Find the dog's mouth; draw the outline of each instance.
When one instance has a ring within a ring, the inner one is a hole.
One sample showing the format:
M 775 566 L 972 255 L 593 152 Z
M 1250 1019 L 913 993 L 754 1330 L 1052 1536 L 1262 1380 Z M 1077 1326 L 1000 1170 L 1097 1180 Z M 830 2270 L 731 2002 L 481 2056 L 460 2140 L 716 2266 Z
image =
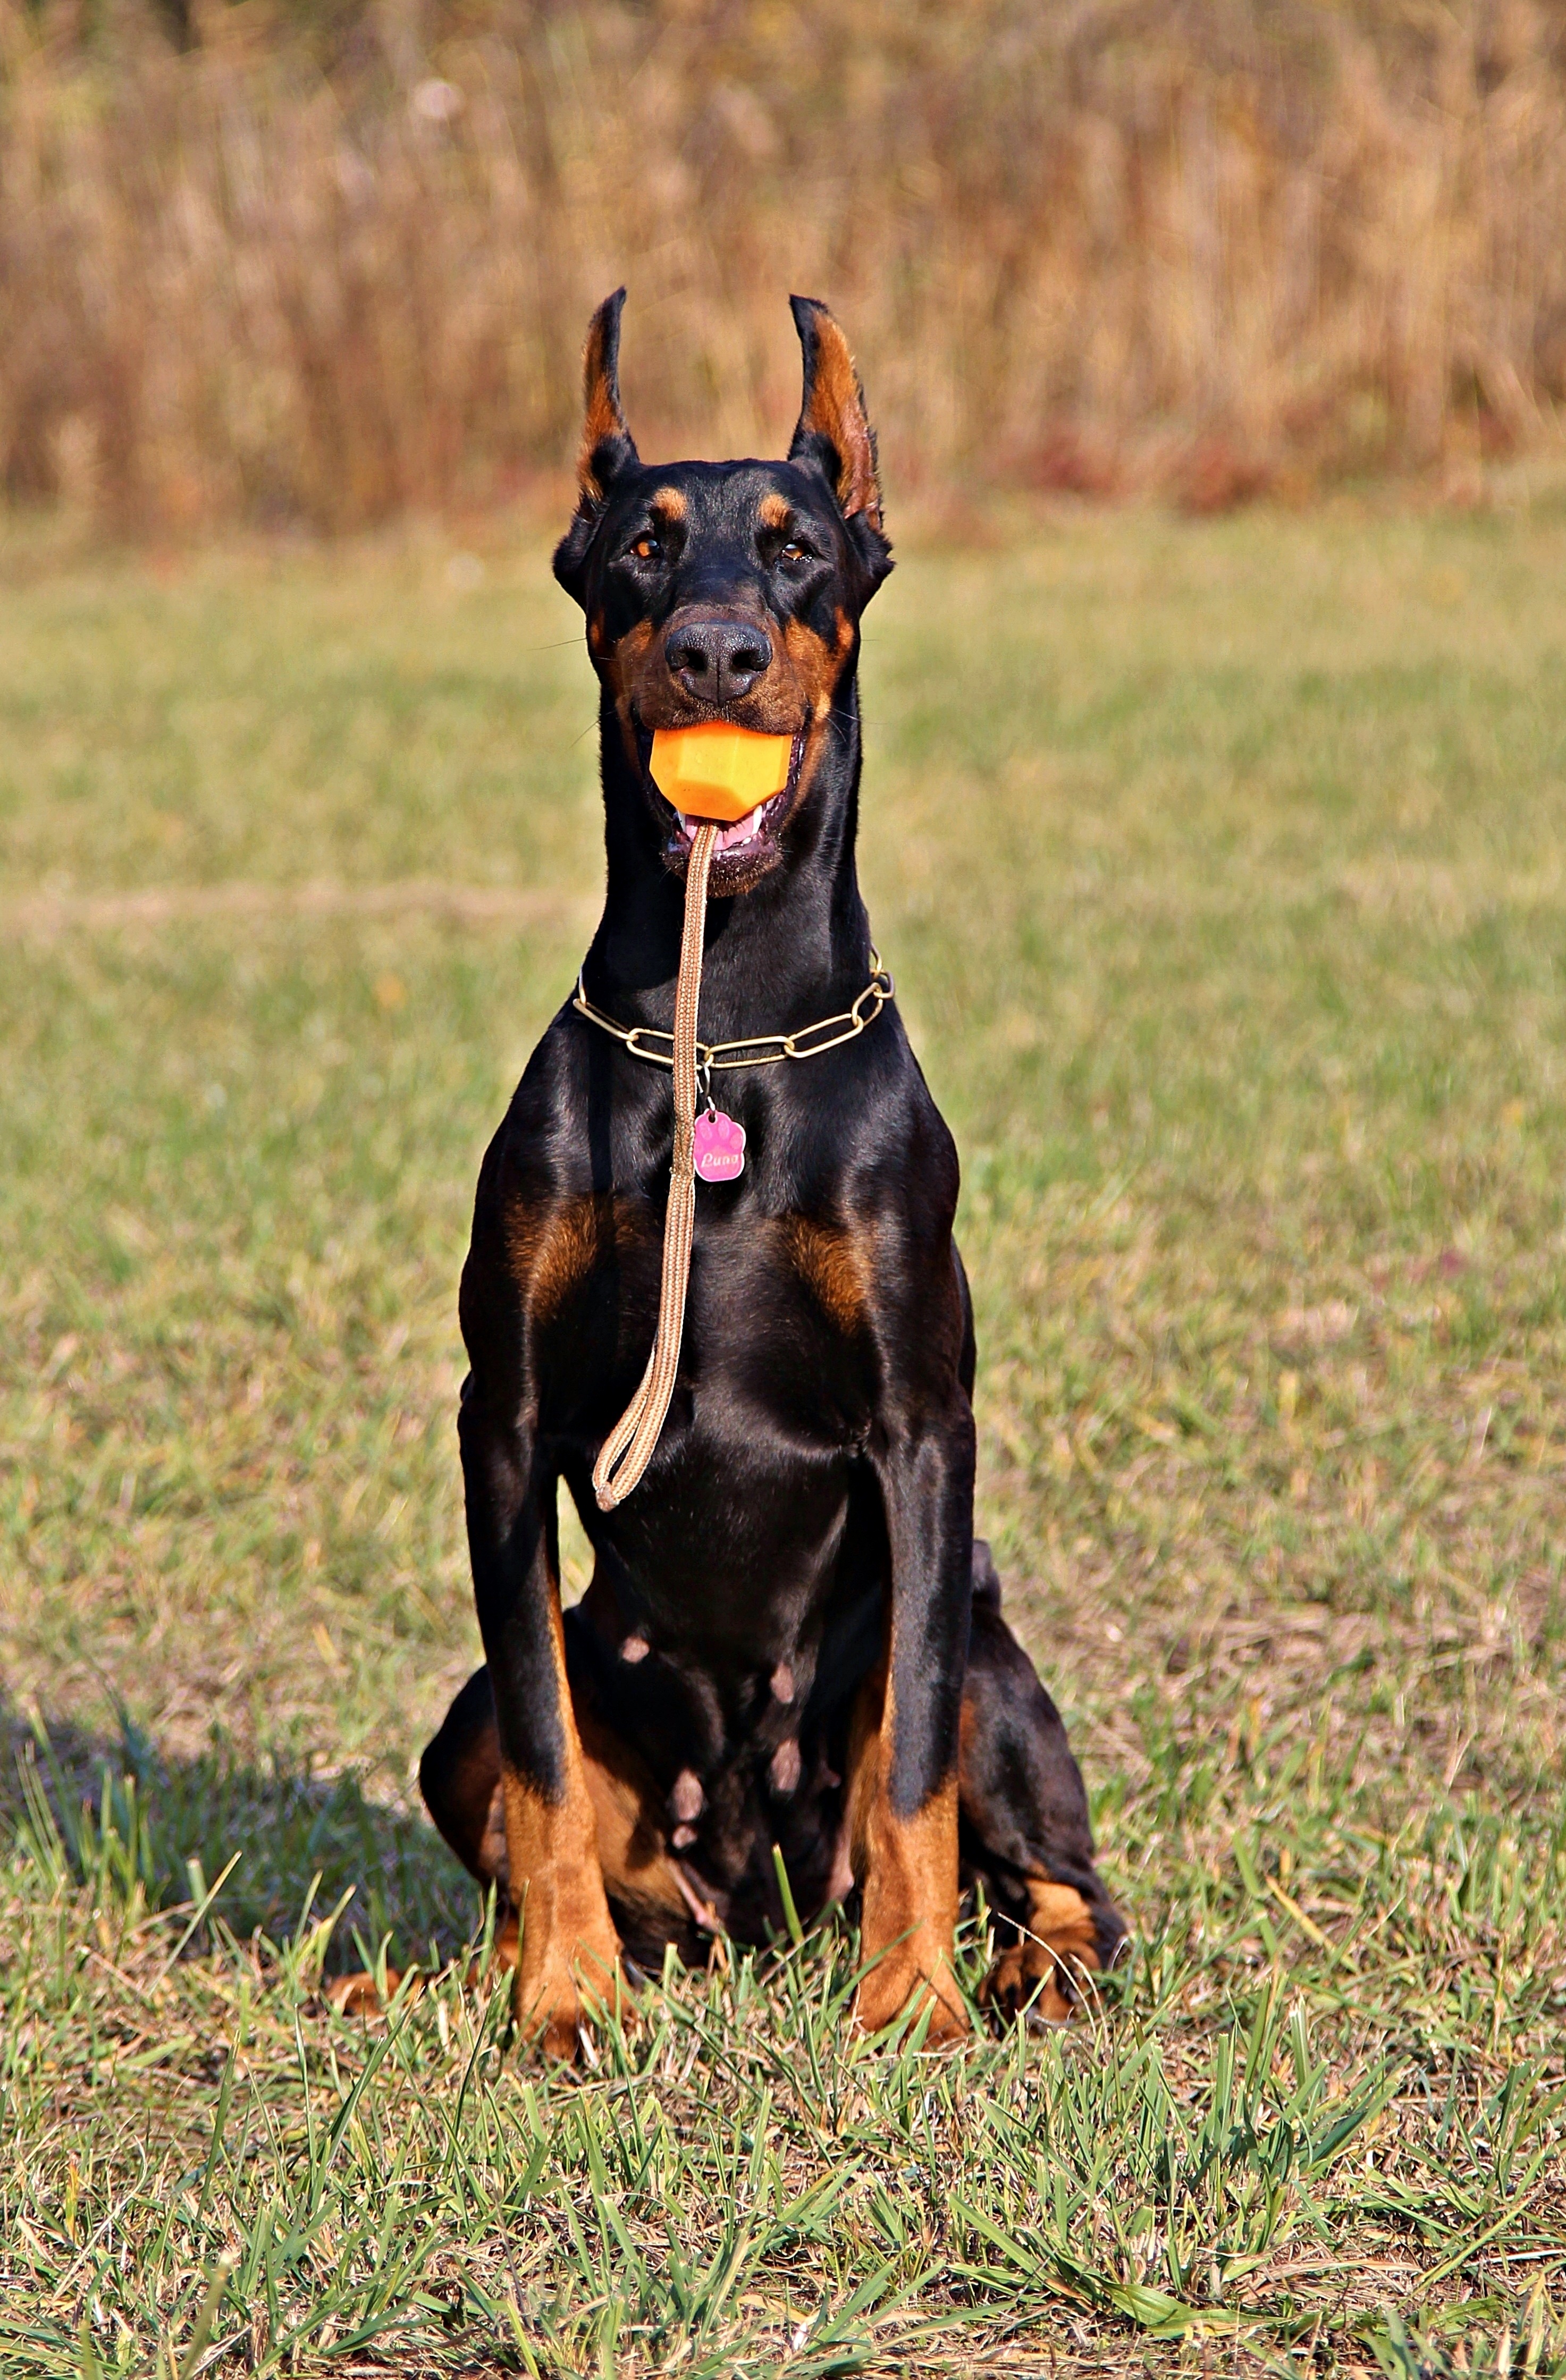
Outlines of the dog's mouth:
M 798 798 L 805 739 L 802 729 L 793 735 L 787 779 L 783 786 L 734 821 L 721 823 L 713 851 L 710 883 L 715 895 L 744 891 L 781 858 L 781 832 Z M 663 859 L 672 871 L 683 877 L 702 818 L 680 812 L 662 793 L 651 775 L 652 732 L 638 725 L 637 731 L 645 789 L 665 834 Z

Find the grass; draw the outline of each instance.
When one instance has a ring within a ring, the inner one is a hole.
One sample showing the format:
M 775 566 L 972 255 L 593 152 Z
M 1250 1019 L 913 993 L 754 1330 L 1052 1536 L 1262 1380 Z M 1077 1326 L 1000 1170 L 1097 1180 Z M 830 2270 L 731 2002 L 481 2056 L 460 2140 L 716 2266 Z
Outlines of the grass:
M 865 872 L 878 938 L 965 1162 L 963 1238 L 979 1310 L 982 1524 L 1087 1768 L 1107 1873 L 1136 1926 L 1135 1956 L 1086 2022 L 941 2061 L 844 2043 L 853 1938 L 831 1934 L 665 1983 L 579 2078 L 541 2073 L 507 2051 L 501 1998 L 463 1998 L 451 1967 L 485 1917 L 418 1813 L 411 1763 L 475 1654 L 456 1491 L 455 1283 L 478 1158 L 534 1037 L 569 984 L 599 880 L 589 673 L 537 527 L 498 526 L 475 557 L 413 534 L 371 548 L 228 550 L 148 565 L 77 556 L 15 527 L 0 537 L 0 1074 L 8 1136 L 0 1195 L 0 1640 L 8 1738 L 0 1898 L 0 2366 L 55 2374 L 344 2373 L 1566 2373 L 1566 1817 L 1561 1717 L 1566 1616 L 1566 516 L 1252 516 L 1183 528 L 1149 516 L 999 519 L 985 552 L 915 545 L 869 618 Z M 373 2033 L 322 2010 L 322 1976 L 384 1948 L 444 1977 Z

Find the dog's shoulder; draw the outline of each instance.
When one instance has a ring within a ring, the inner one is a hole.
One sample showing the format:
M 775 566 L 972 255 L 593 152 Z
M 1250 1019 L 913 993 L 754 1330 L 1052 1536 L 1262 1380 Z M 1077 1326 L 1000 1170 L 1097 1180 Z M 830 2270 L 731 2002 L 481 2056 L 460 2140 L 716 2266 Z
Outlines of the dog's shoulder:
M 646 1191 L 610 1184 L 595 1154 L 589 1115 L 589 1074 L 591 1051 L 586 1030 L 567 1002 L 548 1026 L 531 1055 L 481 1162 L 474 1202 L 469 1250 L 463 1275 L 463 1310 L 502 1303 L 529 1332 L 554 1319 L 582 1281 L 607 1260 L 656 1266 L 661 1212 Z
M 944 1266 L 960 1191 L 960 1167 L 955 1139 L 929 1088 L 914 1050 L 897 1019 L 854 1081 L 816 1122 L 816 1135 L 823 1147 L 837 1201 L 870 1220 L 902 1246 L 925 1251 Z
M 878 1376 L 912 1384 L 953 1373 L 959 1358 L 964 1321 L 953 1256 L 953 1235 L 960 1183 L 956 1145 L 903 1032 L 890 1022 L 883 1041 L 872 1050 L 867 1034 L 843 1070 L 790 1069 L 787 1140 L 794 1160 L 790 1197 L 770 1226 L 770 1245 L 836 1332 L 874 1348 Z
M 585 1030 L 569 1000 L 553 1016 L 532 1050 L 481 1162 L 476 1194 L 476 1213 L 487 1210 L 530 1186 L 540 1191 L 585 1185 L 591 1172 L 583 1127 L 588 1050 Z

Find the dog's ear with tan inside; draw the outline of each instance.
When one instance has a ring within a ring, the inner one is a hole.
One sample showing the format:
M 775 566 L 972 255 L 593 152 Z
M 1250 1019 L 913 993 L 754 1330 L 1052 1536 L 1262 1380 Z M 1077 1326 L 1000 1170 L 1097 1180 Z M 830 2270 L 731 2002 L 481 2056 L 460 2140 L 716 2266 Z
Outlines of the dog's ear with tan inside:
M 884 535 L 876 438 L 868 416 L 863 391 L 846 337 L 826 306 L 819 300 L 795 296 L 789 300 L 803 351 L 803 393 L 801 409 L 787 455 L 791 462 L 815 464 L 826 479 L 851 533 L 851 540 L 875 586 L 891 569 L 891 546 Z
M 562 586 L 580 602 L 583 565 L 609 492 L 616 480 L 640 460 L 625 419 L 620 394 L 618 370 L 621 321 L 626 292 L 623 285 L 601 304 L 591 318 L 584 351 L 584 414 L 577 465 L 578 499 L 576 514 L 552 559 L 555 575 Z

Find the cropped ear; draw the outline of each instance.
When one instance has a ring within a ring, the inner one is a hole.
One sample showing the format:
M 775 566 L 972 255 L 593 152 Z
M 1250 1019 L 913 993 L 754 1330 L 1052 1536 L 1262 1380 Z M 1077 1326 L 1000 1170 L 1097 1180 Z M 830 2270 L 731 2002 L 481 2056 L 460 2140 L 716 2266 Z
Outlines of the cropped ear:
M 623 413 L 618 379 L 620 322 L 626 292 L 623 286 L 600 305 L 589 324 L 584 353 L 584 419 L 577 463 L 578 504 L 569 529 L 556 550 L 552 562 L 557 580 L 581 601 L 583 565 L 608 492 L 616 479 L 640 460 Z
M 788 455 L 791 461 L 815 459 L 822 468 L 846 519 L 861 516 L 878 534 L 881 528 L 881 505 L 875 438 L 868 419 L 862 389 L 845 336 L 824 303 L 795 295 L 790 302 L 803 353 L 804 381 L 802 407 Z

